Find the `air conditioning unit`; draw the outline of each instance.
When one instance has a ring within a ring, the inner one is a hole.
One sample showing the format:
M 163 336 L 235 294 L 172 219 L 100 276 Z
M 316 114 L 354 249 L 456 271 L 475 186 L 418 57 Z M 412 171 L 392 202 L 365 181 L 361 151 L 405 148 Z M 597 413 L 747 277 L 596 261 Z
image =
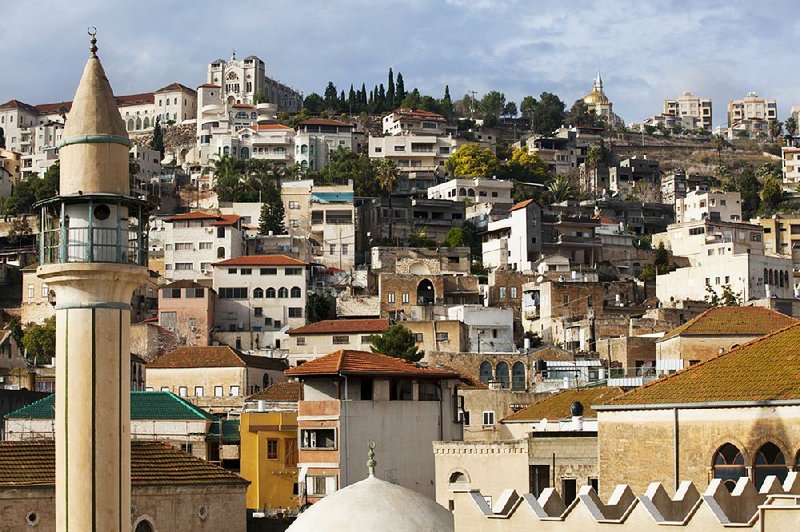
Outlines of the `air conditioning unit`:
M 205 269 L 202 269 L 200 270 L 201 274 L 206 274 L 209 272 Z

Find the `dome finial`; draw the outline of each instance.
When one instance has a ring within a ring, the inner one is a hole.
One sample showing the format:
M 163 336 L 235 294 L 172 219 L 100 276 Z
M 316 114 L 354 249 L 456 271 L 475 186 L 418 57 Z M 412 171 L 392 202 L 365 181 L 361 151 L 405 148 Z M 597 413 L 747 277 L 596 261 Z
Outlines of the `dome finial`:
M 96 37 L 97 29 L 94 27 L 89 27 L 87 30 L 88 35 L 91 36 L 90 42 L 91 44 L 90 50 L 92 54 L 92 57 L 97 57 L 96 52 L 98 51 L 98 47 L 96 45 L 97 41 Z
M 367 464 L 370 477 L 374 477 L 376 463 L 375 459 L 375 452 L 374 450 L 376 445 L 375 441 L 371 441 L 368 445 L 368 450 L 369 448 L 368 454 L 369 460 L 368 458 Z

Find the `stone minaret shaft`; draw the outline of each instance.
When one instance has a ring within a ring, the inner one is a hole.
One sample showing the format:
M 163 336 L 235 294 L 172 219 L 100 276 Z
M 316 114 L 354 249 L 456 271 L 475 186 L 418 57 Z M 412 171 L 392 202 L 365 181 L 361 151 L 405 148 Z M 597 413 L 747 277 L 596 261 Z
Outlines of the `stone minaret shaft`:
M 92 39 L 92 52 L 84 71 L 68 118 L 60 151 L 60 195 L 43 203 L 39 275 L 56 296 L 56 530 L 61 531 L 130 531 L 130 448 L 130 304 L 134 289 L 146 279 L 146 245 L 142 233 L 146 224 L 145 203 L 130 197 L 128 151 L 130 142 Z

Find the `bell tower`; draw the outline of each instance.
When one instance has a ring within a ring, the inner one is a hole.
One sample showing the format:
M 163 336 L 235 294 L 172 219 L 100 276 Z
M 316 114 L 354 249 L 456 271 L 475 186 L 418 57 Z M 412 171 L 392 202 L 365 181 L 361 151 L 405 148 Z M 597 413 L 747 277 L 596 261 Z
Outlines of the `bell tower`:
M 56 527 L 57 531 L 130 530 L 130 315 L 132 293 L 147 277 L 147 230 L 149 203 L 130 196 L 128 154 L 130 141 L 97 52 L 95 31 L 91 28 L 91 53 L 79 84 L 59 148 L 61 165 L 59 195 L 38 203 L 41 210 L 40 259 L 37 275 L 55 292 L 56 330 Z

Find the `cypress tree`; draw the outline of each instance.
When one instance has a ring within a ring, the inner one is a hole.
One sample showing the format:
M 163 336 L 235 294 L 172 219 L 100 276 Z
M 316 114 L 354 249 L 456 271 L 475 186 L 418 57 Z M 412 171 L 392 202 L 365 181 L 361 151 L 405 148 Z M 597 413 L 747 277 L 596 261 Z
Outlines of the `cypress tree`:
M 388 74 L 388 83 L 386 93 L 386 104 L 389 110 L 393 110 L 394 106 L 396 105 L 395 96 L 395 86 L 393 72 L 391 67 Z
M 399 107 L 402 103 L 406 96 L 406 94 L 404 86 L 404 82 L 402 74 L 398 72 L 396 86 L 396 90 L 395 107 Z

